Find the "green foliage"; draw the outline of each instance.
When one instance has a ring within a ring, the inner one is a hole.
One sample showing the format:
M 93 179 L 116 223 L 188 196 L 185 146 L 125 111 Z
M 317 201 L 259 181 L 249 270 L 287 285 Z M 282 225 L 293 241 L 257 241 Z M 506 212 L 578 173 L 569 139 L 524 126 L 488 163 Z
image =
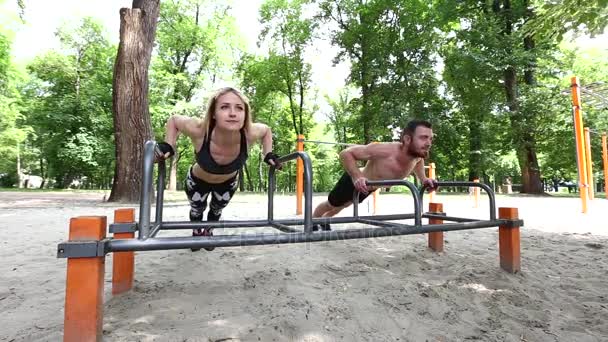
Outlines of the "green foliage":
M 555 1 L 536 1 L 538 16 L 524 26 L 524 31 L 534 34 L 554 37 L 559 40 L 563 40 L 563 35 L 571 30 L 580 31 L 594 35 L 604 32 L 608 22 L 608 1 L 604 0 L 590 0 L 582 2 L 577 0 L 557 0 Z
M 17 88 L 20 77 L 13 66 L 10 55 L 11 42 L 4 34 L 0 33 L 0 155 L 4 156 L 0 160 L 0 174 L 3 175 L 3 186 L 12 186 L 18 182 L 17 167 L 17 160 L 23 157 L 23 153 L 21 145 L 25 141 L 27 134 L 31 129 L 27 126 L 22 124 L 23 117 L 20 111 L 19 104 L 21 98 Z
M 411 118 L 424 118 L 433 121 L 435 136 L 430 162 L 436 162 L 440 179 L 464 180 L 474 177 L 501 182 L 507 175 L 520 184 L 522 168 L 529 166 L 522 156 L 522 150 L 537 154 L 542 178 L 575 179 L 576 170 L 570 98 L 566 93 L 572 72 L 580 77 L 582 86 L 605 80 L 608 69 L 605 47 L 576 52 L 569 46 L 556 46 L 570 29 L 591 34 L 602 33 L 606 22 L 606 0 L 594 0 L 583 3 L 576 0 L 543 1 L 529 0 L 506 1 L 388 0 L 266 0 L 260 8 L 259 17 L 262 28 L 258 43 L 264 51 L 262 57 L 243 53 L 243 41 L 236 35 L 238 22 L 230 16 L 231 4 L 202 0 L 162 0 L 155 52 L 150 71 L 150 111 L 156 139 L 162 139 L 167 118 L 174 113 L 200 117 L 205 93 L 224 81 L 236 80 L 251 100 L 254 120 L 272 126 L 275 152 L 281 155 L 294 151 L 296 134 L 304 133 L 307 139 L 353 143 L 393 140 L 398 129 Z M 0 34 L 0 154 L 0 182 L 16 184 L 18 156 L 25 173 L 38 174 L 64 188 L 73 180 L 86 178 L 89 186 L 108 186 L 112 177 L 114 158 L 111 85 L 115 49 L 105 39 L 102 26 L 88 17 L 56 32 L 63 47 L 40 55 L 27 66 L 28 79 L 20 77 L 10 59 L 10 32 Z M 333 60 L 351 65 L 345 89 L 325 98 L 330 107 L 327 126 L 313 120 L 320 103 L 312 78 L 314 64 L 309 64 L 307 51 L 318 39 L 329 39 L 338 51 Z M 343 171 L 337 157 L 343 147 L 307 143 L 305 148 L 313 160 L 314 191 L 329 191 Z M 266 191 L 268 167 L 263 163 L 260 146 L 254 146 L 247 163 L 244 187 L 250 191 Z M 606 109 L 583 96 L 584 124 L 599 132 L 608 130 Z M 191 142 L 182 137 L 178 143 L 178 185 L 193 160 Z M 295 190 L 295 162 L 277 174 L 278 191 Z M 515 100 L 506 97 L 505 70 L 515 70 Z M 592 146 L 595 170 L 601 165 L 600 138 L 593 135 Z
M 27 146 L 34 156 L 29 165 L 31 172 L 39 174 L 45 178 L 54 179 L 56 187 L 66 187 L 75 179 L 88 179 L 89 183 L 107 186 L 111 176 L 114 156 L 112 118 L 111 112 L 112 104 L 111 90 L 113 59 L 116 53 L 114 49 L 104 37 L 101 25 L 90 19 L 84 19 L 74 27 L 63 27 L 58 30 L 57 34 L 62 44 L 61 52 L 52 51 L 36 58 L 27 66 L 31 79 L 23 88 L 25 122 L 34 129 Z

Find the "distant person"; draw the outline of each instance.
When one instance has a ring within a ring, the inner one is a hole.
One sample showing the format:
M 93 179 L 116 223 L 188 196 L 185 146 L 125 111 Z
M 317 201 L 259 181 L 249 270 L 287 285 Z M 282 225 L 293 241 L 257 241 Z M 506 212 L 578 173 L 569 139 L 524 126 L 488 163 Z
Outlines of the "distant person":
M 358 200 L 360 204 L 376 188 L 365 185 L 368 180 L 404 179 L 414 173 L 421 182 L 433 190 L 437 188 L 436 180 L 425 177 L 424 164 L 424 158 L 427 158 L 432 144 L 433 137 L 432 126 L 430 122 L 422 120 L 411 120 L 403 130 L 399 142 L 376 143 L 365 145 L 352 146 L 340 152 L 340 160 L 345 171 L 329 195 L 327 200 L 316 207 L 312 217 L 333 217 L 343 209 L 351 205 L 355 188 L 360 192 Z M 331 230 L 329 224 L 315 225 L 312 230 Z M 366 161 L 365 166 L 360 170 L 356 161 Z
M 157 160 L 164 160 L 174 155 L 178 135 L 182 133 L 189 137 L 193 143 L 196 163 L 189 168 L 185 182 L 185 191 L 190 203 L 189 219 L 193 222 L 203 221 L 203 215 L 210 197 L 207 221 L 219 221 L 222 211 L 228 204 L 237 189 L 238 181 L 238 172 L 247 160 L 250 147 L 256 142 L 261 142 L 265 162 L 280 169 L 282 165 L 277 161 L 278 156 L 272 152 L 273 141 L 270 127 L 261 123 L 252 123 L 249 101 L 236 89 L 228 87 L 219 90 L 210 100 L 204 118 L 198 118 L 176 115 L 170 117 L 166 125 L 165 142 L 158 143 Z M 193 229 L 193 236 L 213 236 L 212 228 Z

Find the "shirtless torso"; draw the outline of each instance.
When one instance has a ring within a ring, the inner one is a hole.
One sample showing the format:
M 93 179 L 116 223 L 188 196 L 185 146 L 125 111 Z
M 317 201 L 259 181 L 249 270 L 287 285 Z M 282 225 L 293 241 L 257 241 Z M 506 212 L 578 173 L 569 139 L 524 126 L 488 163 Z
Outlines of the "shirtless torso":
M 320 204 L 313 213 L 313 217 L 330 217 L 335 215 L 352 203 L 352 195 L 354 188 L 360 192 L 359 201 L 363 200 L 370 192 L 375 191 L 374 187 L 367 186 L 366 181 L 373 180 L 403 179 L 414 173 L 421 182 L 429 181 L 425 176 L 424 165 L 424 158 L 428 155 L 432 142 L 432 128 L 418 125 L 414 132 L 403 136 L 400 142 L 380 143 L 374 143 L 366 145 L 351 146 L 340 153 L 340 160 L 346 173 L 340 178 L 328 196 L 328 200 Z M 357 164 L 358 161 L 366 161 L 365 166 L 360 169 Z

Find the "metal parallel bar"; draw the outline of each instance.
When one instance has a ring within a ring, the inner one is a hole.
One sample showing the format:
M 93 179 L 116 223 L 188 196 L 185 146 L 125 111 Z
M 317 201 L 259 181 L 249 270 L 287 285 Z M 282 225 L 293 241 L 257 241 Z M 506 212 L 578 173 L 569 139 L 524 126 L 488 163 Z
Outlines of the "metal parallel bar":
M 269 222 L 273 221 L 274 217 L 274 192 L 276 188 L 276 184 L 275 167 L 271 166 L 269 171 L 268 182 L 268 193 L 267 214 L 267 218 L 268 222 Z
M 166 173 L 166 162 L 163 160 L 158 162 L 158 166 L 157 191 L 156 203 L 155 212 L 155 222 L 162 222 L 163 212 L 163 202 L 164 192 Z
M 272 227 L 273 227 L 281 231 L 288 233 L 293 233 L 302 232 L 298 230 L 290 227 L 286 225 L 276 222 L 271 222 Z
M 402 185 L 407 187 L 410 191 L 413 197 L 414 201 L 414 220 L 416 225 L 421 225 L 421 199 L 418 193 L 417 187 L 412 183 L 406 180 L 398 179 L 392 180 L 368 180 L 365 185 L 377 187 L 390 186 L 395 186 Z M 353 196 L 353 205 L 354 217 L 357 218 L 358 216 L 358 191 L 354 189 Z
M 139 234 L 138 239 L 144 239 L 148 237 L 150 228 L 151 206 L 151 192 L 153 188 L 152 179 L 153 179 L 154 157 L 156 145 L 156 142 L 150 140 L 145 143 L 144 148 L 142 166 L 142 180 L 140 201 Z
M 421 216 L 424 218 L 433 219 L 431 218 L 439 219 L 447 221 L 462 222 L 470 222 L 479 221 L 478 219 L 468 218 L 463 218 L 459 217 L 449 216 L 443 214 L 425 213 Z
M 419 234 L 440 231 L 451 231 L 495 227 L 499 225 L 512 224 L 511 220 L 493 220 L 491 221 L 484 221 L 418 226 L 352 229 L 310 233 L 277 234 L 235 235 L 226 235 L 207 237 L 184 237 L 152 238 L 144 240 L 136 239 L 126 239 L 110 240 L 107 244 L 106 252 L 137 251 L 164 250 L 211 247 L 227 247 L 274 244 L 298 243 L 341 240 L 393 236 Z
M 311 140 L 303 140 L 303 142 L 308 143 L 326 144 L 330 145 L 347 146 L 358 146 L 358 144 L 341 143 L 337 142 L 330 142 Z
M 161 230 L 194 229 L 193 228 L 240 228 L 263 227 L 271 226 L 271 222 L 279 223 L 285 225 L 304 225 L 304 219 L 284 219 L 269 221 L 265 219 L 260 220 L 229 221 L 207 222 L 192 222 L 188 221 L 170 222 L 163 222 L 162 225 Z M 329 218 L 313 218 L 312 221 L 314 224 L 327 223 L 343 224 L 344 223 L 356 223 L 357 219 L 350 217 L 333 217 Z M 406 220 L 414 218 L 414 214 L 395 214 L 391 215 L 361 216 L 358 218 L 366 219 L 385 220 Z
M 402 228 L 415 227 L 411 225 L 406 225 L 397 223 L 380 221 L 368 219 L 358 219 L 357 221 L 360 223 L 382 227 L 387 227 L 391 228 L 402 227 Z
M 278 161 L 282 163 L 300 158 L 302 161 L 304 169 L 304 230 L 308 232 L 312 232 L 312 181 L 313 173 L 311 161 L 307 153 L 302 151 L 296 151 L 284 156 L 278 157 Z M 269 172 L 268 206 L 268 221 L 273 221 L 274 216 L 273 213 L 274 191 L 276 186 L 275 173 L 275 167 L 271 165 Z
M 267 227 L 271 225 L 271 222 L 266 219 L 261 220 L 254 220 L 232 221 L 216 221 L 208 222 L 210 221 L 192 222 L 188 221 L 170 222 L 163 222 L 161 229 L 164 230 L 189 229 L 202 228 L 239 228 L 262 227 Z M 281 221 L 275 220 L 277 222 Z
M 488 194 L 490 206 L 489 210 L 490 212 L 490 220 L 496 220 L 496 203 L 494 191 L 487 185 L 483 183 L 479 182 L 471 182 L 449 181 L 438 181 L 437 183 L 439 187 L 446 187 L 450 186 L 457 187 L 455 186 L 470 187 L 479 187 L 486 191 L 487 195 Z M 424 193 L 427 188 L 424 184 L 419 191 L 419 197 L 422 204 L 422 200 L 423 202 Z

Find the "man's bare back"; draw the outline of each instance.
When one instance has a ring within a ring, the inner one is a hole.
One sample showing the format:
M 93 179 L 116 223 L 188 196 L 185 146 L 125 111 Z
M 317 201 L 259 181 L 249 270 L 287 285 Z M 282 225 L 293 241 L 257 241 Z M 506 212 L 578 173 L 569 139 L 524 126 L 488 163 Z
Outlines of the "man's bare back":
M 364 177 L 370 180 L 402 179 L 410 176 L 413 171 L 416 164 L 420 162 L 423 158 L 407 156 L 402 148 L 403 144 L 398 142 L 394 142 L 390 143 L 381 143 L 379 147 L 386 151 L 386 156 L 377 158 L 373 158 L 367 161 L 365 166 L 361 171 Z

